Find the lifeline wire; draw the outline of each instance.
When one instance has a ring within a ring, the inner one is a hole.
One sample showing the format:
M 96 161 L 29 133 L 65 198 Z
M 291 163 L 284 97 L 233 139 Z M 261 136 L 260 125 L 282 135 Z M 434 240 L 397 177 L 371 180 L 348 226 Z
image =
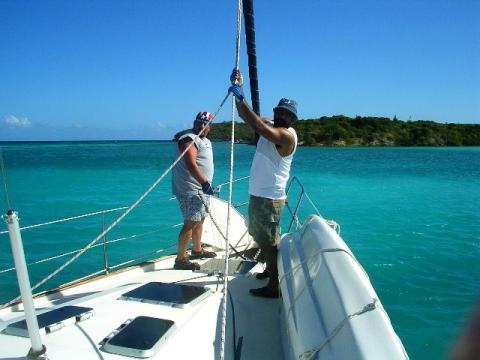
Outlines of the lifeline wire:
M 39 227 L 65 222 L 71 221 L 82 218 L 127 209 L 126 205 L 125 207 L 121 207 L 98 211 L 56 220 L 50 221 L 43 223 L 21 227 L 20 230 L 27 230 Z M 164 231 L 164 228 L 139 234 L 135 234 L 106 241 L 107 244 L 115 243 L 121 241 L 128 240 L 163 231 Z M 82 250 L 80 249 L 79 249 L 59 254 L 32 262 L 27 264 L 27 266 L 35 265 L 59 258 L 74 254 Z M 212 222 L 224 240 L 227 241 L 226 237 L 222 232 L 219 226 L 209 212 Z M 235 248 L 245 236 L 247 232 L 247 230 L 238 241 L 236 245 L 232 249 L 238 255 L 242 257 L 235 249 Z M 15 266 L 10 268 L 1 269 L 0 274 L 15 270 Z M 233 180 L 233 183 L 247 178 L 250 176 L 246 176 Z M 178 223 L 170 226 L 172 228 L 182 226 L 183 223 Z M 91 248 L 102 246 L 104 244 L 96 244 L 91 246 Z M 1 231 L 0 235 L 8 233 L 8 231 Z M 227 185 L 228 181 L 219 185 L 220 186 Z M 176 199 L 174 197 L 169 200 Z
M 74 261 L 99 240 L 101 239 L 109 232 L 139 204 L 158 184 L 173 168 L 183 157 L 194 144 L 197 137 L 199 137 L 204 131 L 206 128 L 205 126 L 194 138 L 190 145 L 186 147 L 186 148 L 177 158 L 150 186 L 135 202 L 131 205 L 114 221 L 95 238 L 76 254 L 62 265 L 36 284 L 31 289 L 32 291 L 42 285 L 64 269 Z M 212 121 L 222 107 L 229 95 L 229 92 L 223 99 L 216 111 L 212 116 Z M 19 296 L 0 307 L 2 309 L 14 303 L 21 298 Z
M 49 225 L 65 222 L 76 220 L 82 218 L 87 217 L 114 212 L 121 210 L 124 210 L 128 208 L 128 206 L 120 207 L 102 210 L 97 211 L 83 214 L 55 220 L 49 221 L 47 222 L 20 227 L 20 230 L 26 230 Z M 245 176 L 236 179 L 232 182 L 240 181 L 249 178 L 249 176 Z M 165 200 L 160 200 L 158 201 L 152 201 L 143 204 L 156 204 Z M 217 185 L 218 188 L 229 183 L 227 182 Z M 7 231 L 0 231 L 0 235 L 9 233 Z M 177 198 L 174 196 L 166 200 L 173 200 Z

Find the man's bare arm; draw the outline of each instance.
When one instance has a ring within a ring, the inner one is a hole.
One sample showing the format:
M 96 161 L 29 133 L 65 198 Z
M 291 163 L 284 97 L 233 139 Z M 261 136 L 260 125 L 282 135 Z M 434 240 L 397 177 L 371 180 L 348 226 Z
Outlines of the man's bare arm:
M 282 156 L 288 155 L 293 150 L 295 143 L 293 135 L 285 128 L 276 128 L 269 125 L 268 120 L 264 118 L 260 118 L 249 106 L 244 100 L 240 101 L 236 99 L 236 104 L 239 115 L 253 130 L 273 143 L 280 146 L 285 151 L 281 151 Z
M 196 159 L 198 151 L 195 145 L 193 145 L 187 151 L 184 156 L 185 163 L 191 175 L 201 184 L 202 184 L 208 180 L 204 177 L 196 163 Z M 179 141 L 178 145 L 181 153 L 193 142 L 189 139 L 184 139 L 186 140 Z

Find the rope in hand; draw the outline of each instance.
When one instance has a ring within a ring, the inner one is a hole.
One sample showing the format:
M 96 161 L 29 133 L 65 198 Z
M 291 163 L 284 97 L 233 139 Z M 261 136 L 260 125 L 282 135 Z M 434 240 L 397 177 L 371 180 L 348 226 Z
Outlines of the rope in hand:
M 68 266 L 108 233 L 133 210 L 140 204 L 143 200 L 164 178 L 185 155 L 188 151 L 195 143 L 196 138 L 203 134 L 206 128 L 205 126 L 194 138 L 193 140 L 177 158 L 147 189 L 139 198 L 135 201 L 115 220 L 96 237 L 70 259 L 65 262 L 65 263 L 38 282 L 31 288 L 32 291 L 38 288 L 60 272 Z M 230 94 L 227 91 L 227 93 L 216 110 L 212 115 L 211 123 L 223 106 Z M 22 297 L 17 295 L 17 297 L 1 306 L 0 309 L 7 307 L 16 302 Z

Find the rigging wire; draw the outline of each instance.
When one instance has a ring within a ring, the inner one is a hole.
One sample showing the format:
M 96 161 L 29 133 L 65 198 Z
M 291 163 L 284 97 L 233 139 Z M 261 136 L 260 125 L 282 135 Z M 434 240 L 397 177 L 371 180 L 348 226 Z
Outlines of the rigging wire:
M 64 218 L 57 219 L 41 223 L 24 226 L 19 228 L 22 231 L 54 224 L 71 221 L 87 217 L 109 213 L 127 209 L 129 206 L 122 206 L 122 207 L 100 210 Z M 149 205 L 156 204 L 167 201 L 175 200 L 177 198 L 174 196 L 164 200 L 158 200 L 154 201 L 144 202 L 144 205 Z M 232 181 L 235 182 L 241 181 L 250 177 L 248 176 L 243 176 Z M 228 185 L 230 182 L 225 182 L 215 186 L 219 188 L 224 185 Z M 9 233 L 7 231 L 0 231 L 0 235 Z M 247 203 L 242 203 L 237 205 L 234 207 L 238 207 Z
M 4 186 L 4 190 L 7 208 L 7 210 L 11 210 L 10 198 L 9 195 L 7 183 L 6 171 L 4 163 L 3 149 L 0 146 L 0 165 L 2 176 L 2 181 Z
M 229 183 L 228 202 L 227 222 L 226 229 L 226 237 L 227 239 L 225 247 L 225 264 L 224 279 L 223 294 L 222 307 L 221 311 L 222 315 L 221 324 L 222 324 L 221 339 L 221 346 L 220 359 L 224 360 L 225 354 L 225 343 L 226 321 L 228 286 L 228 273 L 229 275 L 228 266 L 229 259 L 230 219 L 230 212 L 232 204 L 233 174 L 234 150 L 234 144 L 235 136 L 234 132 L 235 128 L 235 99 L 232 95 L 231 120 L 231 132 L 230 155 Z M 237 7 L 236 41 L 235 52 L 235 69 L 239 70 L 240 43 L 241 33 L 242 0 L 238 0 Z
M 130 235 L 109 240 L 104 242 L 106 244 L 111 244 L 133 239 L 138 238 L 156 233 L 166 231 L 163 227 L 155 230 L 142 233 Z M 52 256 L 28 263 L 27 266 L 35 265 L 47 262 L 63 257 L 74 254 L 82 250 L 82 248 L 74 250 Z M 11 268 L 1 269 L 0 274 L 8 272 L 15 270 L 15 267 L 9 267 Z M 183 223 L 176 223 L 178 224 L 171 225 L 170 228 L 174 228 L 179 227 L 183 225 Z M 105 245 L 102 243 L 100 244 L 91 245 L 91 249 Z
M 108 233 L 133 210 L 140 204 L 143 200 L 164 178 L 184 156 L 195 143 L 196 138 L 200 136 L 205 131 L 206 127 L 204 127 L 194 138 L 190 145 L 188 145 L 185 149 L 163 173 L 157 178 L 139 198 L 135 201 L 116 219 L 96 237 L 82 249 L 71 258 L 65 262 L 65 263 L 38 282 L 31 288 L 32 291 L 45 283 L 72 263 L 86 251 L 93 246 L 96 242 L 104 237 Z M 228 92 L 222 100 L 220 104 L 212 115 L 212 121 L 221 109 L 230 94 Z M 14 303 L 21 298 L 18 295 L 16 298 L 5 304 L 0 307 L 2 309 Z
M 62 265 L 37 283 L 31 287 L 32 291 L 39 287 L 45 283 L 76 260 L 80 256 L 108 233 L 134 209 L 140 204 L 143 200 L 173 168 L 183 157 L 194 144 L 196 139 L 204 132 L 205 127 L 195 137 L 192 142 L 177 158 L 148 188 L 140 197 L 129 206 L 115 209 L 111 211 L 122 210 L 126 210 L 96 237 L 83 248 L 75 252 L 75 255 L 69 259 Z M 232 204 L 233 165 L 233 155 L 235 115 L 235 100 L 232 96 L 232 122 L 231 137 L 230 160 L 229 187 L 227 221 L 226 237 L 225 256 L 224 296 L 222 306 L 222 338 L 221 359 L 224 360 L 224 350 L 226 319 L 226 310 L 228 279 L 229 240 L 230 222 L 230 212 Z M 236 49 L 235 58 L 235 68 L 238 69 L 239 65 L 241 29 L 242 0 L 238 0 L 237 13 Z M 3 154 L 0 146 L 0 162 L 4 186 L 7 205 L 10 209 L 10 201 L 7 184 L 3 158 Z M 230 94 L 226 93 L 220 104 L 212 115 L 212 122 L 223 106 Z M 56 221 L 48 222 L 51 224 L 63 221 L 77 219 L 83 217 L 106 212 L 101 211 Z M 19 300 L 20 296 L 1 306 L 0 310 Z M 38 224 L 30 227 L 31 228 L 39 226 Z

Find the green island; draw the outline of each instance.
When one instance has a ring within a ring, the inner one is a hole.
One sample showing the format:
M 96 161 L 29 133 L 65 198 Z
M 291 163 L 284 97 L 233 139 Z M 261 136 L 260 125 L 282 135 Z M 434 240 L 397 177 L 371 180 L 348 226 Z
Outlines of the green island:
M 365 117 L 359 116 L 352 118 L 342 115 L 335 115 L 330 117 L 324 116 L 317 119 L 306 119 L 297 121 L 294 126 L 298 135 L 299 145 L 308 146 L 480 146 L 480 124 L 467 124 L 441 123 L 423 120 L 413 121 L 405 121 L 383 117 Z M 209 136 L 212 141 L 229 141 L 231 136 L 231 122 L 213 123 Z M 254 135 L 252 130 L 242 122 L 235 122 L 235 138 L 237 143 L 254 144 Z

